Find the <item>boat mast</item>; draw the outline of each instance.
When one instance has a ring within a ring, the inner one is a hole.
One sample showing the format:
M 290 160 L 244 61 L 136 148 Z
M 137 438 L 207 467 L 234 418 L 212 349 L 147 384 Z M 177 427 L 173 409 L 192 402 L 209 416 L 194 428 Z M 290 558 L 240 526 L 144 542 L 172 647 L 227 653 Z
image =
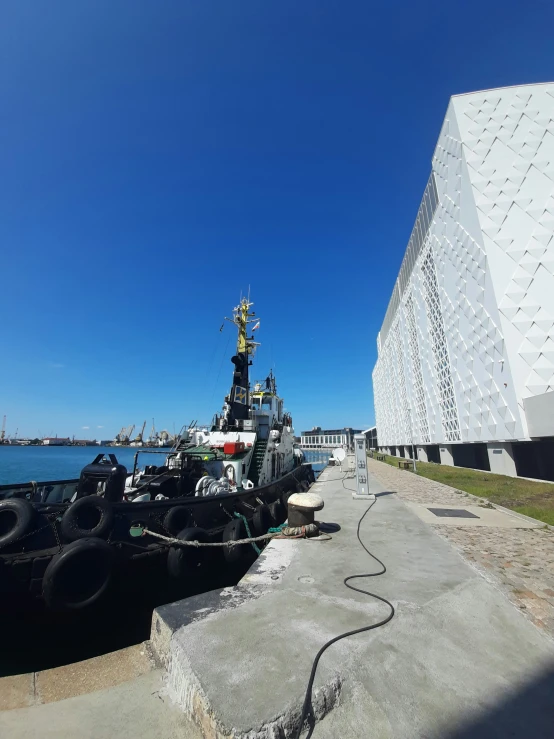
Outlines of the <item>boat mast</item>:
M 259 343 L 253 341 L 253 336 L 248 336 L 248 326 L 255 322 L 255 313 L 249 309 L 254 305 L 247 298 L 243 298 L 240 303 L 234 310 L 233 318 L 228 320 L 234 323 L 238 328 L 237 353 L 231 360 L 235 366 L 233 377 L 233 383 L 228 401 L 230 408 L 228 419 L 229 425 L 234 425 L 236 421 L 248 419 L 250 406 L 249 397 L 249 375 L 248 368 L 252 363 L 252 358 Z

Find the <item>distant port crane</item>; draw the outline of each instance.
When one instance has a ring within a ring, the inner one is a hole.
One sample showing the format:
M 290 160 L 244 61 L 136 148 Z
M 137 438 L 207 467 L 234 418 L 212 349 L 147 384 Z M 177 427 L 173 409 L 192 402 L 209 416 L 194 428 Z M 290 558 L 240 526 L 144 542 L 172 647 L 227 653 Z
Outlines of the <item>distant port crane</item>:
M 131 442 L 131 446 L 142 446 L 145 427 L 146 425 L 146 420 L 145 420 L 140 431 L 137 434 L 133 441 Z
M 155 422 L 153 417 L 152 420 L 152 426 L 149 437 L 148 438 L 148 445 L 153 446 L 157 445 L 158 441 L 158 435 L 155 428 Z

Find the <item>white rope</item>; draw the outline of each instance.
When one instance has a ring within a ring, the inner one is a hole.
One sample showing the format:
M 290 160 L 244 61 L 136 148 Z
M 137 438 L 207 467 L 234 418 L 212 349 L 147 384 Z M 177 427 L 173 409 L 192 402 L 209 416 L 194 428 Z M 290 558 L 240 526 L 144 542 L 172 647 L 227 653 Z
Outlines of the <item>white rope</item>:
M 262 541 L 278 537 L 287 538 L 300 538 L 305 536 L 310 533 L 315 533 L 319 528 L 314 524 L 310 524 L 302 527 L 286 527 L 279 532 L 269 533 L 260 536 L 237 540 L 233 540 L 226 542 L 200 542 L 196 540 L 188 541 L 166 536 L 152 531 L 147 528 L 142 529 L 144 533 L 160 539 L 172 545 L 183 546 L 206 547 L 233 547 L 239 545 L 249 544 L 253 542 Z

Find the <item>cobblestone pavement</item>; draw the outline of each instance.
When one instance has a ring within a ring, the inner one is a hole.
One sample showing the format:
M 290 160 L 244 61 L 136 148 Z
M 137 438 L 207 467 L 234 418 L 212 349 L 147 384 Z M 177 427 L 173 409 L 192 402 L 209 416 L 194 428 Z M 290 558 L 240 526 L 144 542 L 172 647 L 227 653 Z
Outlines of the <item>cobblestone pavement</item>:
M 490 582 L 497 587 L 524 613 L 539 627 L 554 637 L 554 531 L 548 528 L 512 529 L 493 527 L 481 527 L 477 528 L 445 526 L 439 522 L 432 527 L 456 548 L 468 563 L 475 568 Z M 474 505 L 475 499 L 462 492 L 438 482 L 419 477 L 408 471 L 399 470 L 385 463 L 368 458 L 368 471 L 384 486 L 406 500 L 417 504 Z

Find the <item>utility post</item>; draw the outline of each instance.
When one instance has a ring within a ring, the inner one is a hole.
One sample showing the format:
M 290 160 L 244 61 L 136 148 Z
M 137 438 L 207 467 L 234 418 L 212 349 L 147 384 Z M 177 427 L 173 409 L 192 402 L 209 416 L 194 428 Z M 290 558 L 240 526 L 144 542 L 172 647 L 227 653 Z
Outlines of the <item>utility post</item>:
M 413 431 L 413 427 L 412 414 L 411 408 L 408 408 L 408 412 L 410 420 L 410 433 L 411 441 L 412 453 L 413 473 L 417 473 L 415 450 Z

